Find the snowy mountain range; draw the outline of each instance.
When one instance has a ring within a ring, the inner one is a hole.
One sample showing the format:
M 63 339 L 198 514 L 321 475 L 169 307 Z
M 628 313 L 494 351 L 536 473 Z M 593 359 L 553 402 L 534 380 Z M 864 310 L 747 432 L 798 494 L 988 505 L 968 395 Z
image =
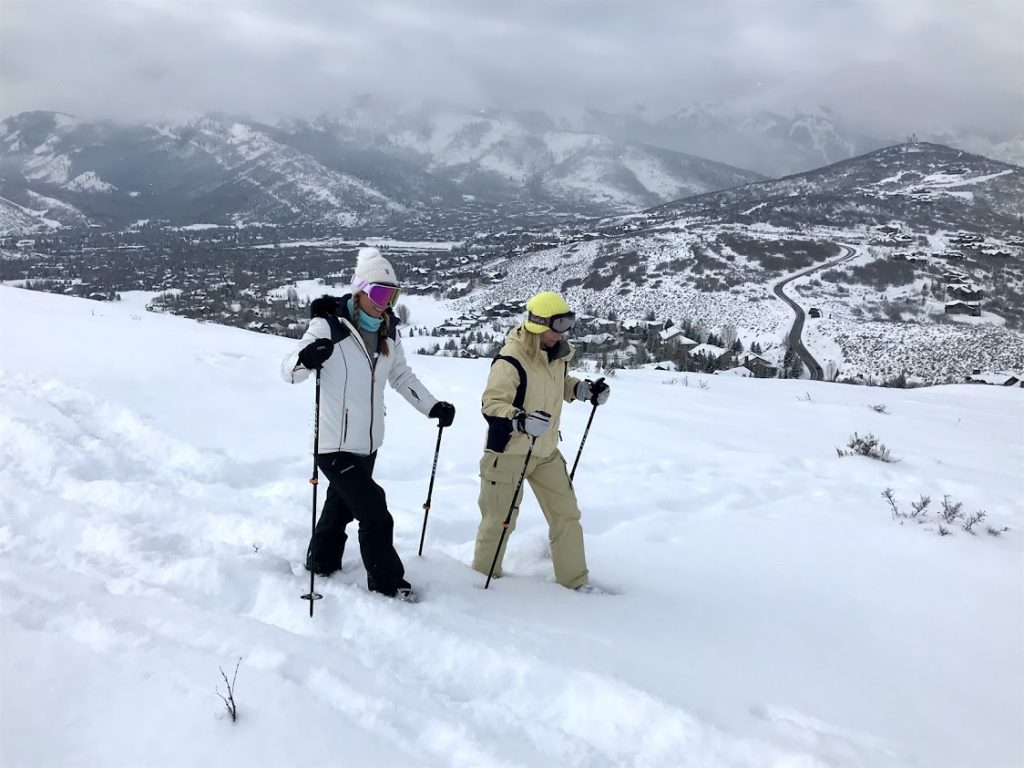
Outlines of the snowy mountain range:
M 299 224 L 368 230 L 460 217 L 507 224 L 514 215 L 560 217 L 624 212 L 760 179 L 757 174 L 673 151 L 610 139 L 602 135 L 546 129 L 505 117 L 450 112 L 406 115 L 364 123 L 359 112 L 313 122 L 291 121 L 274 126 L 217 114 L 178 124 L 124 126 L 85 122 L 58 113 L 24 113 L 0 122 L 0 198 L 64 225 L 122 226 L 138 219 L 166 220 L 180 225 L 194 222 Z M 24 220 L 11 209 L 6 216 L 16 224 Z
M 587 110 L 561 115 L 519 111 L 469 110 L 436 104 L 402 109 L 363 98 L 312 121 L 290 120 L 271 125 L 217 113 L 173 124 L 120 125 L 83 121 L 56 112 L 26 112 L 0 122 L 0 225 L 9 231 L 43 223 L 121 227 L 140 218 L 175 223 L 269 223 L 395 233 L 396 227 L 423 237 L 443 226 L 449 238 L 458 228 L 470 232 L 517 225 L 542 227 L 577 216 L 602 216 L 639 210 L 678 199 L 826 166 L 892 143 L 853 131 L 827 109 L 795 111 L 790 115 L 715 105 L 693 105 L 654 120 L 639 114 Z M 1024 138 L 948 130 L 939 137 L 942 142 L 1011 162 L 1024 162 Z

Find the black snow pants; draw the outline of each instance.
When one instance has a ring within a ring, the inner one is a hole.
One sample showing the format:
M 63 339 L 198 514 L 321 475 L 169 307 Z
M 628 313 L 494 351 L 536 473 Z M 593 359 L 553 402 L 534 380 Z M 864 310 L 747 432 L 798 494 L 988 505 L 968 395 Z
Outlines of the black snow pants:
M 343 452 L 319 454 L 317 461 L 320 470 L 329 482 L 324 505 L 307 553 L 307 567 L 319 574 L 327 575 L 340 569 L 347 538 L 346 526 L 355 519 L 359 522 L 358 537 L 369 590 L 393 595 L 397 588 L 409 585 L 404 579 L 404 567 L 393 545 L 393 519 L 387 508 L 385 491 L 371 478 L 377 453 L 364 456 Z

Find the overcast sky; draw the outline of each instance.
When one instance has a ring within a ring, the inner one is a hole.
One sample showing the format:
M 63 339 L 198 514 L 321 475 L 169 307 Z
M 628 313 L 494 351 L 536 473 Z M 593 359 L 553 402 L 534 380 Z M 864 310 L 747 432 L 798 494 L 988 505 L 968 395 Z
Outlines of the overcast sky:
M 337 109 L 360 92 L 407 102 L 438 99 L 473 106 L 572 110 L 584 106 L 616 110 L 643 108 L 656 117 L 696 101 L 790 110 L 823 104 L 878 135 L 928 131 L 941 126 L 1007 127 L 1024 125 L 1024 3 L 1019 0 L 439 0 L 44 0 L 0 0 L 0 117 L 31 109 L 61 110 L 84 118 L 148 119 L 181 117 L 215 109 L 259 118 L 308 117 Z

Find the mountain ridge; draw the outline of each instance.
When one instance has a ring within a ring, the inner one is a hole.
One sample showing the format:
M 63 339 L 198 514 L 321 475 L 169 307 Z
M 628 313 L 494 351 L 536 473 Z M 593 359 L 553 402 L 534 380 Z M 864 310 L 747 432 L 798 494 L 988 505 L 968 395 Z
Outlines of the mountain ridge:
M 291 121 L 274 126 L 214 112 L 185 122 L 121 126 L 110 123 L 88 123 L 55 113 L 20 113 L 0 124 L 0 195 L 27 207 L 35 194 L 61 202 L 53 207 L 53 219 L 71 226 L 87 222 L 116 228 L 141 218 L 162 219 L 181 224 L 203 221 L 226 223 L 269 222 L 383 231 L 399 222 L 429 229 L 434 219 L 465 219 L 491 225 L 517 215 L 551 220 L 582 215 L 592 216 L 633 210 L 686 195 L 741 184 L 760 177 L 753 173 L 671 151 L 589 134 L 541 133 L 517 122 L 453 113 L 443 118 L 367 127 L 337 120 Z

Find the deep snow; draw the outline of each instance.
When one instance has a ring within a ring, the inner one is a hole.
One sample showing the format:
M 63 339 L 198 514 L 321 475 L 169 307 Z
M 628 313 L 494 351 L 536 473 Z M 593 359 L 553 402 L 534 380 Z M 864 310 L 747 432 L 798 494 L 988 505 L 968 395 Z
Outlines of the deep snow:
M 0 764 L 23 766 L 213 765 L 705 766 L 1024 765 L 1024 508 L 1024 392 L 966 385 L 900 391 L 808 382 L 626 371 L 612 378 L 612 398 L 596 415 L 577 475 L 591 575 L 615 595 L 579 595 L 553 584 L 543 520 L 529 492 L 506 561 L 507 576 L 483 591 L 483 577 L 468 568 L 478 516 L 476 471 L 485 428 L 477 406 L 489 361 L 412 356 L 412 364 L 436 396 L 453 400 L 460 412 L 442 444 L 424 557 L 415 556 L 437 428 L 389 391 L 388 435 L 377 470 L 395 516 L 397 546 L 426 601 L 412 607 L 367 594 L 353 536 L 343 574 L 316 583 L 324 596 L 312 621 L 300 596 L 309 583 L 301 564 L 309 531 L 311 386 L 287 386 L 276 371 L 293 341 L 146 312 L 129 302 L 106 304 L 0 286 Z M 1008 533 L 938 536 L 933 514 L 925 525 L 894 523 L 880 492 L 892 486 L 905 510 L 918 495 L 951 496 Z M 836 454 L 853 431 L 876 433 L 901 461 L 891 464 Z M 563 451 L 571 464 L 590 409 L 580 403 L 565 408 Z M 226 719 L 215 690 L 240 657 L 237 724 Z

